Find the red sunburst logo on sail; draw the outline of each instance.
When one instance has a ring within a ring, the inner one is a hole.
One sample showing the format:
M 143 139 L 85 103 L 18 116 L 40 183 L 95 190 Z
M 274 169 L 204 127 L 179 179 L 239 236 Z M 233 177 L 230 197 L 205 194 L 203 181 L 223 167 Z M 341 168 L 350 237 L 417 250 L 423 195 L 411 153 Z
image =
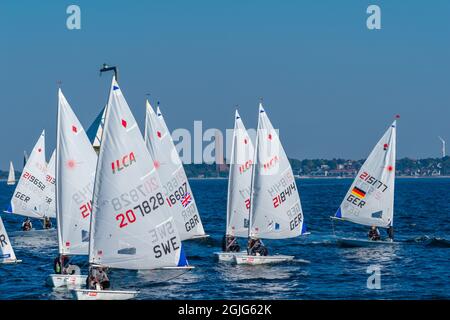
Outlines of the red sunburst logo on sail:
M 72 160 L 68 160 L 67 163 L 67 167 L 70 169 L 74 169 L 76 165 L 75 161 L 71 159 Z
M 123 119 L 122 119 L 121 123 L 124 128 L 127 128 L 127 121 Z

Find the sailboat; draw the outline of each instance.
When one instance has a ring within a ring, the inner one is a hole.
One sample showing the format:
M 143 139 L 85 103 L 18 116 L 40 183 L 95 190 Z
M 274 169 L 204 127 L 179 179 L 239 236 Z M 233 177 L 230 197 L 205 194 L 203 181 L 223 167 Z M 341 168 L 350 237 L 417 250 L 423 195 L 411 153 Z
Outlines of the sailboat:
M 335 215 L 332 219 L 345 220 L 358 224 L 368 226 L 375 226 L 392 230 L 393 226 L 394 206 L 395 164 L 396 158 L 396 119 L 378 142 L 362 166 L 342 202 Z M 337 243 L 343 246 L 366 246 L 382 244 L 397 244 L 392 239 L 376 241 L 367 239 L 345 238 L 338 238 Z
M 169 130 L 158 107 L 158 117 L 154 112 L 150 104 L 147 99 L 146 104 L 145 141 L 148 150 L 154 162 L 155 167 L 159 175 L 162 185 L 164 191 L 163 195 L 170 212 L 174 219 L 182 241 L 189 239 L 203 238 L 207 237 L 204 230 L 193 194 L 182 163 L 174 144 Z
M 13 249 L 5 228 L 1 216 L 0 218 L 0 264 L 10 264 L 19 263 L 23 261 L 17 259 Z
M 289 160 L 282 146 L 277 132 L 273 127 L 261 103 L 260 102 L 257 132 L 253 163 L 250 206 L 250 220 L 248 232 L 249 239 L 284 239 L 296 237 L 306 233 L 306 229 L 299 195 L 295 180 Z M 256 256 L 247 254 L 248 255 L 235 255 L 235 263 L 240 264 L 247 264 L 254 265 L 283 262 L 293 260 L 295 256 L 279 255 Z
M 56 162 L 56 186 L 57 226 L 59 257 L 78 256 L 88 256 L 90 221 L 90 216 L 92 208 L 92 197 L 97 159 L 97 155 L 82 126 L 65 97 L 59 88 L 58 95 L 58 102 Z M 71 275 L 65 274 L 51 274 L 47 279 L 47 284 L 52 287 L 71 286 L 80 286 L 85 284 L 87 276 L 78 274 Z
M 171 216 L 163 196 L 163 188 L 152 158 L 146 147 L 143 137 L 118 84 L 113 76 L 95 176 L 91 222 L 89 252 L 89 261 L 91 270 L 98 268 L 113 268 L 135 270 L 174 269 L 186 271 L 192 269 L 188 264 L 174 220 Z M 95 300 L 132 299 L 138 295 L 138 291 L 127 291 L 84 289 L 76 289 L 72 291 L 75 298 Z
M 20 177 L 6 213 L 11 213 L 29 217 L 42 219 L 46 216 L 51 218 L 56 216 L 51 203 L 53 199 L 49 197 L 47 191 L 48 185 L 46 181 L 47 165 L 45 158 L 45 131 L 42 132 L 36 144 L 33 149 Z
M 229 174 L 228 187 L 226 226 L 226 236 L 239 237 L 248 237 L 249 220 L 250 198 L 254 149 L 253 144 L 249 136 L 241 118 L 236 109 L 231 154 L 231 158 Z M 213 253 L 218 257 L 219 261 L 234 261 L 235 254 L 246 254 L 242 252 L 219 252 Z
M 12 161 L 10 161 L 10 165 L 8 177 L 7 181 L 7 185 L 15 185 L 16 182 L 15 175 L 14 167 Z

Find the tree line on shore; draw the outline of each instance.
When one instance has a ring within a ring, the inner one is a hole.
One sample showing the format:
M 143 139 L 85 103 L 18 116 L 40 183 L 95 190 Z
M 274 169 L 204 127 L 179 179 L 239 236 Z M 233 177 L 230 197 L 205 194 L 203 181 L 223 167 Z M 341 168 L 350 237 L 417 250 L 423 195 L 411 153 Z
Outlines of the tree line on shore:
M 302 160 L 294 159 L 290 159 L 291 164 L 294 174 L 299 176 L 338 177 L 353 177 L 364 163 L 364 159 L 357 160 L 341 159 L 306 159 Z M 396 160 L 396 174 L 402 176 L 445 176 L 450 175 L 450 155 L 443 158 L 432 158 L 418 159 L 404 158 Z M 185 169 L 186 173 L 189 178 L 201 178 L 228 177 L 228 164 L 223 165 L 209 164 L 204 163 L 202 164 L 186 164 Z M 8 175 L 8 171 L 0 171 L 0 179 L 6 179 Z M 16 177 L 20 177 L 20 172 L 16 170 Z

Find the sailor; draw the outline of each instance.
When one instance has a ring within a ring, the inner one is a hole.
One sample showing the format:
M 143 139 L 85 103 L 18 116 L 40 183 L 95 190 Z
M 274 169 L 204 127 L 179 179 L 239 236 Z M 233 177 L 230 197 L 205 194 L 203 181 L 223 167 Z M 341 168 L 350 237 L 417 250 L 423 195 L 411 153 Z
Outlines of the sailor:
M 222 243 L 222 248 L 223 252 L 238 252 L 240 251 L 240 247 L 237 241 L 236 237 L 235 237 L 231 235 L 224 235 Z
M 68 256 L 64 255 L 63 255 L 56 257 L 54 260 L 54 270 L 56 274 L 67 274 L 67 269 L 69 265 L 69 260 Z
M 110 282 L 106 272 L 106 268 L 102 268 L 101 266 L 98 270 L 98 281 L 102 290 L 108 289 L 110 286 Z
M 32 229 L 32 225 L 31 221 L 29 217 L 27 217 L 23 222 L 21 227 L 23 231 L 30 231 Z
M 110 286 L 110 282 L 108 277 L 106 273 L 106 269 L 102 267 L 91 267 L 88 278 L 87 279 L 87 287 L 92 290 L 104 290 L 109 288 Z
M 43 224 L 43 228 L 46 229 L 51 229 L 52 227 L 52 223 L 49 217 L 45 216 L 44 217 Z
M 268 255 L 268 251 L 266 247 L 264 245 L 261 239 L 256 239 L 250 238 L 248 244 L 248 253 L 249 255 L 260 256 L 266 256 Z
M 389 226 L 387 229 L 388 238 L 392 241 L 394 240 L 394 233 L 393 226 Z
M 368 236 L 369 240 L 376 241 L 382 240 L 381 239 L 380 233 L 378 229 L 374 224 L 369 231 L 368 234 Z
M 86 285 L 88 289 L 93 290 L 100 290 L 100 284 L 98 283 L 97 270 L 95 267 L 91 267 L 89 271 L 89 276 L 87 277 L 87 281 Z

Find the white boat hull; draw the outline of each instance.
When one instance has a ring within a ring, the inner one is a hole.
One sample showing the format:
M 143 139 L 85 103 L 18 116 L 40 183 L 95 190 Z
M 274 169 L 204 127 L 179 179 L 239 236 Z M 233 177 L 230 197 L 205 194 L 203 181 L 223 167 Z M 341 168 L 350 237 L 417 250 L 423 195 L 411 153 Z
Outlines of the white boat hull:
M 19 259 L 13 260 L 10 259 L 6 260 L 0 261 L 0 264 L 17 264 L 22 262 L 22 260 L 17 260 Z
M 68 275 L 56 274 L 52 274 L 47 277 L 46 283 L 48 286 L 57 288 L 60 287 L 80 287 L 86 284 L 87 276 L 88 275 Z
M 235 256 L 247 255 L 247 253 L 245 252 L 215 252 L 214 254 L 217 258 L 219 261 L 226 262 L 234 262 L 235 260 Z
M 368 247 L 382 245 L 394 245 L 398 244 L 398 242 L 390 241 L 386 241 L 382 240 L 376 241 L 366 239 L 346 238 L 339 238 L 336 240 L 337 244 L 343 247 Z
M 280 263 L 284 262 L 291 261 L 296 257 L 292 256 L 281 255 L 265 256 L 256 256 L 244 254 L 245 255 L 235 255 L 235 262 L 239 265 L 256 265 L 269 264 Z
M 188 239 L 186 239 L 186 241 L 191 240 L 198 240 L 205 239 L 210 237 L 210 235 L 206 234 L 202 235 L 196 235 Z
M 71 291 L 73 295 L 76 300 L 127 300 L 135 298 L 139 293 L 139 291 L 123 291 L 101 290 L 76 289 Z

